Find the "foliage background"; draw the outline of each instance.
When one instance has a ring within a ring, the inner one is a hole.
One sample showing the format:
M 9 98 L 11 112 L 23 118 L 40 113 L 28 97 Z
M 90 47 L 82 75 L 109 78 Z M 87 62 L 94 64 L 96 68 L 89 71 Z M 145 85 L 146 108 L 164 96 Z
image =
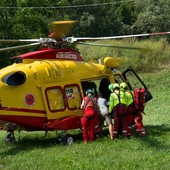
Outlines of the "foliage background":
M 155 32 L 160 32 L 169 31 L 170 25 L 170 0 L 142 0 L 144 1 L 136 0 L 67 0 L 0 0 L 0 20 L 1 18 L 0 27 L 0 39 L 21 39 L 45 37 L 49 36 L 49 24 L 51 21 L 66 20 L 77 20 L 78 22 L 76 26 L 70 31 L 70 36 L 81 36 L 88 37 L 92 36 L 94 37 L 133 34 Z M 13 61 L 7 59 L 11 56 L 15 56 L 25 52 L 30 51 L 27 49 L 25 50 L 18 50 L 10 52 L 5 52 L 0 54 L 0 66 L 1 68 L 13 62 Z M 128 53 L 127 58 L 132 52 L 123 52 L 117 49 L 117 52 L 111 52 L 115 55 L 115 53 L 120 56 Z M 0 48 L 15 45 L 17 45 L 12 43 L 4 44 L 0 43 Z M 165 38 L 169 41 L 169 35 L 163 36 L 163 35 L 156 38 Z M 84 57 L 91 58 L 89 59 L 96 57 L 96 55 L 90 57 L 86 55 Z M 134 45 L 132 40 L 129 45 Z M 129 42 L 125 43 L 123 40 L 123 42 L 126 46 Z M 105 51 L 109 50 L 106 47 Z M 141 44 L 142 47 L 145 44 Z M 147 44 L 144 46 L 148 46 Z M 138 55 L 137 53 L 134 55 Z
M 170 170 L 170 127 L 169 108 L 170 93 L 169 86 L 170 82 L 169 61 L 170 54 L 169 39 L 170 37 L 166 35 L 153 38 L 128 39 L 119 41 L 111 41 L 104 42 L 119 45 L 142 47 L 147 48 L 147 51 L 135 51 L 106 48 L 78 46 L 80 53 L 84 56 L 85 60 L 97 60 L 106 56 L 105 55 L 123 57 L 121 69 L 130 64 L 138 71 L 148 72 L 140 75 L 151 91 L 154 98 L 150 101 L 146 107 L 146 115 L 144 115 L 144 122 L 147 133 L 146 138 L 138 138 L 134 135 L 130 140 L 119 139 L 112 142 L 107 135 L 100 139 L 88 144 L 83 143 L 81 138 L 72 145 L 68 146 L 61 145 L 56 142 L 55 132 L 49 133 L 46 139 L 41 137 L 45 134 L 39 132 L 30 133 L 22 131 L 20 141 L 16 133 L 17 141 L 16 145 L 5 145 L 4 140 L 5 132 L 0 131 L 0 169 L 6 170 L 45 169 L 82 169 L 86 170 L 93 169 L 120 169 L 124 170 L 128 169 L 132 170 L 141 169 L 149 170 L 150 169 L 158 170 L 162 169 L 166 170 Z M 131 1 L 109 0 L 15 0 L 0 0 L 0 39 L 6 39 L 34 38 L 45 37 L 49 34 L 48 25 L 51 21 L 58 20 L 78 20 L 78 24 L 70 33 L 71 36 L 106 36 L 132 34 L 165 31 L 169 31 L 170 25 L 170 0 L 137 0 Z M 12 62 L 8 58 L 28 51 L 30 50 L 23 50 L 0 53 L 0 67 L 2 68 Z M 0 44 L 0 48 L 9 46 L 9 44 Z M 89 6 L 85 5 L 92 4 Z

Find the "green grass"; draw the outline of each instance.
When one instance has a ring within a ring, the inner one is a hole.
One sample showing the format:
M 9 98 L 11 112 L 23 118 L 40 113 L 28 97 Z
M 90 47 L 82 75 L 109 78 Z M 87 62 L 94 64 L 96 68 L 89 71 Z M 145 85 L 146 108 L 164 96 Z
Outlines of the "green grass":
M 153 70 L 158 69 L 161 65 L 166 63 L 169 61 L 170 55 L 170 46 L 167 40 L 166 39 L 162 39 L 155 41 L 151 39 L 144 40 L 140 41 L 136 39 L 125 39 L 123 40 L 108 40 L 104 41 L 104 40 L 96 42 L 96 43 L 101 44 L 111 44 L 115 46 L 132 47 L 142 48 L 142 50 L 131 50 L 106 47 L 91 46 L 87 46 L 79 45 L 77 46 L 80 52 L 80 53 L 86 61 L 91 60 L 98 62 L 98 58 L 103 60 L 106 56 L 114 57 L 118 57 L 122 58 L 122 62 L 119 69 L 123 69 L 130 65 L 136 70 L 140 71 L 141 72 L 150 72 Z
M 76 140 L 74 144 L 70 146 L 64 145 L 57 143 L 55 132 L 50 132 L 46 138 L 43 138 L 44 133 L 40 132 L 21 132 L 21 139 L 15 144 L 4 145 L 4 137 L 6 133 L 4 131 L 0 131 L 0 169 L 7 170 L 45 170 L 50 169 L 65 170 L 69 169 L 74 170 L 104 170 L 102 169 L 109 170 L 151 170 L 149 169 L 158 170 L 170 170 L 170 118 L 169 114 L 170 108 L 169 104 L 170 98 L 170 90 L 169 86 L 170 82 L 170 72 L 165 69 L 160 72 L 144 74 L 140 75 L 148 85 L 153 95 L 153 100 L 146 105 L 146 115 L 143 116 L 147 135 L 146 137 L 137 137 L 134 135 L 130 140 L 119 138 L 113 141 L 111 141 L 108 135 L 102 137 L 91 143 L 85 144 L 82 139 Z M 18 135 L 16 132 L 16 136 L 18 139 Z

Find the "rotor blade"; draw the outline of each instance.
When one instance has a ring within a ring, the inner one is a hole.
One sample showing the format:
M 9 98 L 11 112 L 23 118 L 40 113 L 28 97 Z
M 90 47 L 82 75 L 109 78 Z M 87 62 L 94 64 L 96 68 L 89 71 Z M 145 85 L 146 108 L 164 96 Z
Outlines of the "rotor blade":
M 116 46 L 109 44 L 99 44 L 91 43 L 81 42 L 77 42 L 77 44 L 86 45 L 95 46 L 108 47 L 116 48 L 125 49 L 138 50 L 145 50 L 145 48 L 133 47 L 129 47 L 125 46 L 127 47 L 123 46 Z
M 84 41 L 91 40 L 102 40 L 117 39 L 126 38 L 141 37 L 148 36 L 163 35 L 170 34 L 170 32 L 159 32 L 155 33 L 151 33 L 141 34 L 128 35 L 118 36 L 102 37 L 80 37 L 74 38 L 76 37 L 70 37 L 66 38 L 66 41 L 71 43 L 79 41 L 81 41 L 86 40 Z
M 39 43 L 34 43 L 26 45 L 25 45 L 10 47 L 0 49 L 0 52 L 8 51 L 17 50 L 15 49 L 29 48 L 36 46 L 39 46 L 41 44 Z
M 11 42 L 11 43 L 16 42 L 38 42 L 41 40 L 39 39 L 13 39 L 15 40 L 9 39 L 10 40 L 6 39 L 0 39 L 0 42 L 8 42 L 6 43 Z

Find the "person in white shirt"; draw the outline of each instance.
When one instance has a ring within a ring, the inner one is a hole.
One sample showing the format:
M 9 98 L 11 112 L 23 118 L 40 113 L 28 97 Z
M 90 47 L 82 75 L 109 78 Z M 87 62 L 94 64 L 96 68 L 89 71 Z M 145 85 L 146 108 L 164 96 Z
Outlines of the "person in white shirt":
M 113 130 L 112 121 L 110 117 L 107 115 L 109 114 L 107 106 L 107 100 L 104 98 L 103 97 L 102 93 L 100 92 L 99 91 L 98 96 L 99 96 L 97 102 L 99 109 L 100 113 L 104 118 L 107 124 L 108 124 L 108 128 L 111 140 L 112 138 L 113 140 Z

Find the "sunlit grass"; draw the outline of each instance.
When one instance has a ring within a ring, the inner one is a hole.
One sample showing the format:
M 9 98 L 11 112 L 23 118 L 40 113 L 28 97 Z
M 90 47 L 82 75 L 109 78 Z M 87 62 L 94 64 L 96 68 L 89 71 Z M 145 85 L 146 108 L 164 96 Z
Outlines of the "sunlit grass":
M 80 134 L 73 145 L 69 146 L 58 143 L 55 132 L 50 132 L 45 139 L 43 132 L 21 132 L 21 136 L 19 140 L 19 133 L 15 134 L 17 140 L 17 144 L 4 144 L 4 139 L 6 132 L 0 130 L 0 169 L 7 170 L 45 170 L 49 169 L 53 170 L 65 170 L 70 169 L 83 170 L 114 170 L 112 169 L 121 170 L 151 170 L 149 169 L 158 170 L 170 170 L 170 119 L 169 112 L 170 108 L 169 104 L 170 98 L 170 90 L 169 86 L 170 82 L 170 74 L 169 70 L 165 69 L 151 73 L 140 74 L 140 76 L 148 86 L 154 98 L 146 105 L 145 111 L 146 115 L 143 115 L 143 121 L 146 129 L 147 135 L 146 137 L 136 137 L 134 133 L 131 139 L 125 139 L 119 138 L 113 141 L 112 142 L 107 134 L 107 128 L 103 133 L 103 137 L 99 138 L 95 141 L 87 144 L 83 142 L 81 135 L 81 131 L 76 131 L 76 134 Z
M 122 59 L 122 63 L 120 67 L 122 69 L 130 65 L 136 70 L 144 72 L 149 72 L 156 69 L 156 70 L 163 64 L 168 62 L 170 57 L 170 46 L 167 40 L 165 39 L 161 39 L 157 41 L 149 40 L 145 40 L 139 41 L 135 39 L 127 39 L 123 40 L 113 40 L 99 41 L 94 43 L 105 44 L 111 44 L 117 46 L 131 47 L 142 48 L 141 50 L 132 50 L 113 48 L 107 47 L 87 46 L 79 45 L 77 46 L 81 54 L 86 61 L 91 60 L 96 60 L 105 58 L 106 56 L 117 57 L 121 57 Z

